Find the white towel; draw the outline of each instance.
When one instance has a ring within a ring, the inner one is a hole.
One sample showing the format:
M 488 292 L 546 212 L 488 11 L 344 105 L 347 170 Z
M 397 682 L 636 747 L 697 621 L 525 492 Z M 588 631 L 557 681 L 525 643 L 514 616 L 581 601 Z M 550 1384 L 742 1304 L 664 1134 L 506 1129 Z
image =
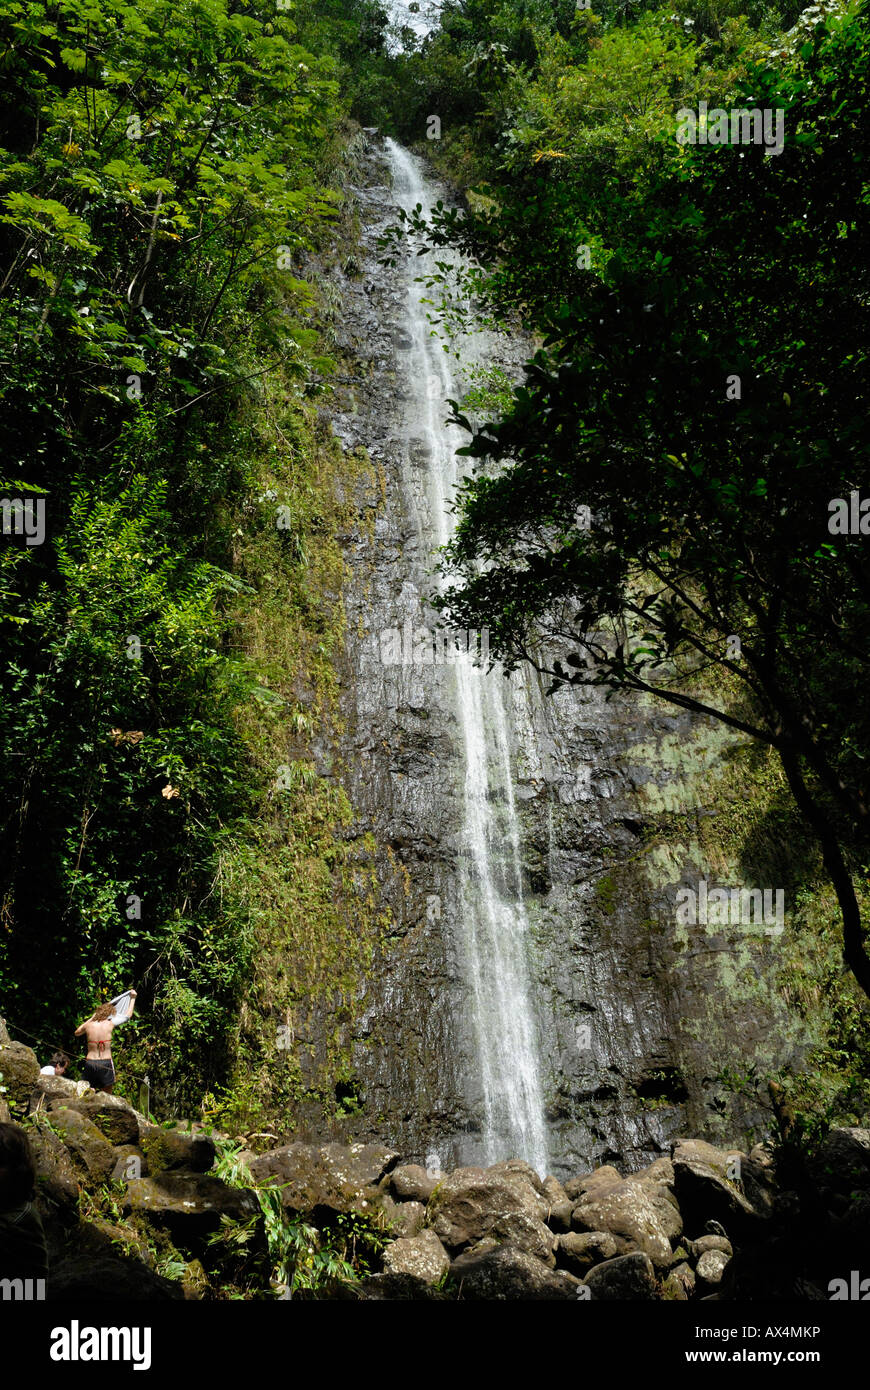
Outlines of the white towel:
M 109 1001 L 114 1005 L 114 1012 L 110 1020 L 116 1024 L 126 1021 L 127 1014 L 131 998 L 131 991 L 126 992 Z

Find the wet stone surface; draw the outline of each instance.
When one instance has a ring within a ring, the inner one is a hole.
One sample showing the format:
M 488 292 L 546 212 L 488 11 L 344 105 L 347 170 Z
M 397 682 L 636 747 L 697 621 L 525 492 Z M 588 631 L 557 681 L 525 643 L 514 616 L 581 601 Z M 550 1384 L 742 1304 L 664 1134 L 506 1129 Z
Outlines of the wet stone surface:
M 360 1110 L 346 1121 L 346 1137 L 387 1143 L 413 1161 L 444 1167 L 485 1161 L 481 1144 L 482 1106 L 469 992 L 461 966 L 462 930 L 458 868 L 463 846 L 462 783 L 465 763 L 448 665 L 384 664 L 382 632 L 435 624 L 425 596 L 431 591 L 430 558 L 418 518 L 427 504 L 428 450 L 415 411 L 419 384 L 408 381 L 408 265 L 381 266 L 376 239 L 396 220 L 382 141 L 373 134 L 358 168 L 359 275 L 332 274 L 343 307 L 335 333 L 350 377 L 338 389 L 331 427 L 347 453 L 364 448 L 373 467 L 358 482 L 356 500 L 370 523 L 345 536 L 347 643 L 341 677 L 343 730 L 337 762 L 358 816 L 351 837 L 374 833 L 392 926 L 372 976 L 360 985 L 360 1005 L 351 1040 Z M 711 999 L 722 993 L 721 958 L 704 940 L 679 940 L 672 907 L 677 884 L 704 870 L 681 845 L 655 861 L 643 853 L 650 812 L 668 801 L 692 814 L 705 814 L 704 790 L 691 782 L 699 762 L 715 762 L 720 745 L 688 715 L 575 688 L 545 699 L 543 682 L 529 671 L 512 675 L 506 701 L 522 836 L 523 885 L 530 928 L 529 960 L 552 1172 L 562 1177 L 608 1161 L 629 1172 L 655 1159 L 678 1133 L 716 1134 L 708 1083 L 732 1053 L 735 1061 L 776 1045 L 779 1005 L 766 990 L 730 1000 L 712 1029 Z M 516 368 L 522 346 L 500 337 L 494 350 Z M 756 967 L 762 976 L 770 961 L 759 953 Z M 622 866 L 616 886 L 609 880 L 614 864 Z

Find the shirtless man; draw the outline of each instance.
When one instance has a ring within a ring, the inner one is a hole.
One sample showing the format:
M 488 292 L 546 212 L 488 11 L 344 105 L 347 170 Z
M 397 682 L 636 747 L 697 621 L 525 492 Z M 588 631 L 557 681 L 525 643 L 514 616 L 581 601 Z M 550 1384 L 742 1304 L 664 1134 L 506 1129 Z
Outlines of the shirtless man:
M 88 1020 L 84 1021 L 75 1031 L 75 1037 L 86 1033 L 88 1044 L 87 1057 L 83 1065 L 82 1076 L 93 1089 L 112 1093 L 115 1080 L 115 1072 L 111 1054 L 111 1035 L 116 1023 L 123 1022 L 132 1016 L 137 991 L 131 990 L 128 1010 L 122 1019 L 113 1020 L 114 1006 L 111 1002 L 100 1005 Z

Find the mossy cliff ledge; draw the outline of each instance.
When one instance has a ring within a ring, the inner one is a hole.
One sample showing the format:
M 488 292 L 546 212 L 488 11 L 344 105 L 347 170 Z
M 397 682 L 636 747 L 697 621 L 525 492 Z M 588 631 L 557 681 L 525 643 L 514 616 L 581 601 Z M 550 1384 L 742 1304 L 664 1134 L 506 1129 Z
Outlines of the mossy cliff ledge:
M 697 1300 L 848 1297 L 850 1271 L 859 1266 L 870 1205 L 870 1130 L 834 1128 L 811 1160 L 760 1144 L 750 1152 L 689 1139 L 676 1139 L 669 1155 L 626 1177 L 608 1164 L 561 1181 L 537 1173 L 521 1159 L 443 1171 L 415 1165 L 384 1144 L 292 1144 L 258 1154 L 226 1136 L 178 1123 L 157 1128 L 120 1099 L 62 1079 L 40 1076 L 34 1053 L 19 1043 L 3 1043 L 0 1052 L 5 1088 L 0 1120 L 20 1123 L 29 1138 L 38 1171 L 35 1202 L 46 1232 L 49 1255 L 46 1297 L 98 1296 L 103 1299 L 345 1298 L 369 1300 Z

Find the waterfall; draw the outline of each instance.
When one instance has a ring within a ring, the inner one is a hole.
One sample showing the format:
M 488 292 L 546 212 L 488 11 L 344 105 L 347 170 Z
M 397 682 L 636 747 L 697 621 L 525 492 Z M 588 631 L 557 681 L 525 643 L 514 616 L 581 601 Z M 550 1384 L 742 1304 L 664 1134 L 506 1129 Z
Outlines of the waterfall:
M 483 1104 L 483 1147 L 487 1162 L 522 1156 L 543 1175 L 547 1171 L 548 1157 L 537 1035 L 528 962 L 529 923 L 523 896 L 519 823 L 515 801 L 506 684 L 498 669 L 488 673 L 461 659 L 451 664 L 444 688 L 453 700 L 465 760 L 461 793 L 462 818 L 459 860 L 459 940 L 456 945 L 473 1010 L 472 1023 Z M 423 490 L 416 493 L 417 531 L 430 558 L 449 540 L 452 528 L 450 506 L 460 474 L 455 451 L 465 440 L 460 431 L 445 424 L 447 399 L 461 396 L 460 376 L 429 325 L 423 289 L 413 278 L 433 267 L 433 255 L 412 258 L 408 270 L 406 325 L 411 347 L 406 357 L 407 379 L 402 384 L 409 396 L 414 432 L 423 436 L 428 463 Z M 396 200 L 409 210 L 419 203 L 426 217 L 436 200 L 418 159 L 389 139 L 385 141 Z M 440 261 L 450 260 L 449 253 L 438 251 Z

